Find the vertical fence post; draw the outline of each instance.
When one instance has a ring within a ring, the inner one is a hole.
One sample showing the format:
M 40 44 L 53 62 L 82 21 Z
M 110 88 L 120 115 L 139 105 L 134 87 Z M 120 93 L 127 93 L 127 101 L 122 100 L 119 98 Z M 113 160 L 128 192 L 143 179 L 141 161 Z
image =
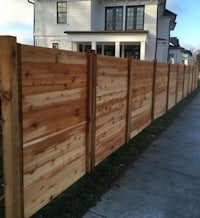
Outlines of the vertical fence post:
M 169 103 L 169 96 L 170 92 L 169 94 L 170 88 L 169 90 L 170 85 L 170 81 L 171 71 L 171 64 L 172 63 L 168 62 L 168 77 L 167 86 L 167 90 L 166 105 L 166 113 L 168 111 Z
M 153 63 L 153 77 L 152 92 L 152 105 L 151 118 L 151 122 L 155 121 L 154 120 L 155 114 L 155 106 L 156 90 L 156 78 L 157 64 L 157 60 L 154 60 Z
M 20 45 L 17 45 L 15 37 L 2 36 L 0 39 L 0 59 L 2 83 L 2 125 L 3 147 L 3 162 L 4 174 L 5 212 L 5 218 L 24 218 L 24 210 L 23 187 L 23 157 L 22 122 L 22 115 L 21 92 L 21 87 L 20 83 L 21 79 L 20 65 Z
M 131 122 L 132 106 L 132 101 L 133 85 L 133 58 L 131 57 L 129 58 L 128 59 L 128 86 L 127 103 L 127 113 L 126 130 L 126 142 L 128 143 L 129 139 L 130 141 L 131 126 Z
M 94 170 L 95 166 L 95 150 L 96 130 L 96 94 L 97 74 L 97 55 L 96 55 L 94 50 L 93 50 L 89 53 L 87 53 L 88 63 L 88 115 L 87 140 L 86 159 L 86 169 L 88 173 L 90 173 Z

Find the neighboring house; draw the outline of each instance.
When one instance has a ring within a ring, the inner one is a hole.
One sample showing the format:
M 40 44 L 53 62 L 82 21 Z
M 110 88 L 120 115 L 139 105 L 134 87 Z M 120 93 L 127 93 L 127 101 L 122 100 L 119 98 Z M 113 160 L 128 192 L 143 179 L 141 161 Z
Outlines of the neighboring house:
M 186 65 L 188 65 L 192 63 L 193 61 L 193 55 L 191 51 L 190 50 L 186 50 L 184 49 L 183 55 L 183 59 L 182 63 Z
M 178 37 L 172 37 L 170 38 L 169 49 L 169 62 L 170 60 L 173 64 L 177 64 L 177 63 L 181 64 L 185 64 L 187 65 L 192 63 L 192 52 L 188 50 L 186 50 L 182 47 L 180 46 L 179 41 L 177 38 Z
M 40 46 L 50 47 L 84 52 L 93 48 L 99 54 L 110 55 L 118 57 L 123 57 L 132 56 L 139 59 L 151 60 L 156 59 L 162 62 L 168 62 L 170 31 L 174 29 L 175 25 L 176 14 L 171 12 L 166 9 L 166 0 L 80 0 L 69 0 L 65 1 L 47 0 L 34 0 L 34 16 L 35 20 L 34 31 L 34 39 L 35 45 Z

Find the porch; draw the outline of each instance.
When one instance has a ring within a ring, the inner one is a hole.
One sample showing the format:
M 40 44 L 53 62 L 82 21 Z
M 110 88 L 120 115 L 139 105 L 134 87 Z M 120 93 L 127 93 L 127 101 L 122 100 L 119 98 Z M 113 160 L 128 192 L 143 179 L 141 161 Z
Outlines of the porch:
M 148 45 L 148 31 L 138 30 L 132 31 L 66 31 L 67 37 L 67 49 L 74 51 L 86 52 L 88 50 L 95 50 L 97 54 L 107 55 L 112 56 L 119 57 L 123 57 L 132 56 L 137 59 L 145 60 L 146 48 L 147 43 Z

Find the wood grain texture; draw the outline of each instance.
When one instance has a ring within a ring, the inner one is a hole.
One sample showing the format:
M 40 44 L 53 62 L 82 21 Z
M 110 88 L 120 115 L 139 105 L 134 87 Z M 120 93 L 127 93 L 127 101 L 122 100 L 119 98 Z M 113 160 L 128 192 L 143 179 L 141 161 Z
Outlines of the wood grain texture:
M 24 187 L 25 217 L 29 217 L 67 188 L 83 175 L 86 173 L 86 160 L 87 106 L 87 58 L 86 54 L 28 46 L 22 46 L 22 91 L 23 125 L 24 161 Z
M 63 132 L 43 140 L 39 142 L 25 148 L 24 151 L 24 185 L 25 207 L 25 213 L 26 217 L 28 217 L 35 212 L 40 208 L 49 202 L 83 175 L 84 175 L 86 170 L 85 168 L 86 146 L 85 148 L 86 138 L 86 122 L 81 124 Z
M 167 98 L 167 93 L 168 75 L 168 64 L 164 63 L 159 63 L 158 61 L 157 66 L 156 73 L 155 90 L 155 100 L 154 115 L 154 119 L 155 119 L 161 116 L 166 112 Z
M 168 100 L 168 108 L 167 108 L 168 110 L 172 108 L 176 103 L 176 99 L 177 87 L 177 64 L 170 64 L 170 68 L 169 85 Z
M 185 66 L 185 72 L 184 85 L 184 90 L 183 94 L 184 92 L 184 97 L 186 97 L 188 93 L 188 89 L 189 75 L 189 67 L 187 66 Z
M 184 72 L 184 65 L 179 65 L 178 69 L 178 73 L 177 86 L 178 86 L 177 89 L 177 104 L 181 99 L 182 101 L 183 94 L 182 96 L 183 90 L 183 86 Z
M 125 143 L 126 137 L 126 120 L 127 106 L 128 84 L 128 60 L 126 59 L 102 56 L 97 56 L 97 73 L 96 106 L 96 137 L 95 160 L 95 166 L 109 155 L 116 150 Z
M 193 67 L 191 64 L 189 67 L 189 75 L 188 88 L 188 93 L 189 95 L 192 91 L 192 81 L 193 77 L 192 79 L 193 75 Z
M 127 112 L 126 129 L 126 142 L 128 143 L 131 138 L 131 122 L 132 106 L 132 102 L 133 94 L 132 96 L 133 90 L 132 92 L 133 88 L 133 59 L 132 57 L 128 59 L 128 86 L 127 103 Z
M 152 106 L 152 99 L 153 77 L 153 66 L 154 66 L 153 62 L 145 61 L 134 60 L 133 63 L 133 74 L 132 105 L 131 126 L 131 137 L 133 137 L 143 130 L 146 126 L 150 124 L 151 120 Z
M 197 68 L 193 66 L 175 65 L 164 63 L 127 59 L 96 55 L 95 53 L 89 54 L 16 44 L 16 39 L 12 37 L 0 37 L 0 73 L 2 89 L 3 142 L 5 189 L 5 204 L 6 218 L 28 218 L 75 182 L 87 172 L 91 172 L 94 168 L 98 164 L 119 148 L 131 138 L 135 136 L 154 120 L 162 115 L 184 97 L 197 88 Z
M 4 194 L 5 198 L 4 202 L 5 210 L 5 218 L 24 218 L 24 210 L 23 187 L 23 158 L 22 129 L 22 116 L 21 89 L 20 54 L 21 46 L 17 45 L 15 37 L 6 37 L 0 36 L 0 59 L 1 79 L 2 77 L 1 85 L 2 91 L 1 95 L 2 113 L 2 127 L 3 149 L 3 160 L 4 182 Z

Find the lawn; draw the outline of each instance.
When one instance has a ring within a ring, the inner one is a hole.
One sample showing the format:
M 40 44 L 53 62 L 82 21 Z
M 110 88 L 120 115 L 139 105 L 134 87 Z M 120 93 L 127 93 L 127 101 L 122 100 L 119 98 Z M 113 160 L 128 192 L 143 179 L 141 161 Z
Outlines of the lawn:
M 65 191 L 59 196 L 33 216 L 31 218 L 62 218 L 66 217 L 73 218 L 77 218 L 82 217 L 85 212 L 92 206 L 93 206 L 103 193 L 111 187 L 117 178 L 119 178 L 125 171 L 141 154 L 150 144 L 156 138 L 170 125 L 177 116 L 193 99 L 200 91 L 200 82 L 198 88 L 198 89 L 192 93 L 180 102 L 163 116 L 156 120 L 128 143 L 126 144 L 96 167 L 94 172 L 90 175 L 86 175 Z M 1 160 L 0 165 L 0 178 L 1 184 L 3 180 L 2 165 L 2 147 L 0 150 L 0 156 Z M 0 217 L 3 217 L 3 200 L 0 203 Z M 3 191 L 3 186 L 0 186 L 0 193 L 2 197 Z

